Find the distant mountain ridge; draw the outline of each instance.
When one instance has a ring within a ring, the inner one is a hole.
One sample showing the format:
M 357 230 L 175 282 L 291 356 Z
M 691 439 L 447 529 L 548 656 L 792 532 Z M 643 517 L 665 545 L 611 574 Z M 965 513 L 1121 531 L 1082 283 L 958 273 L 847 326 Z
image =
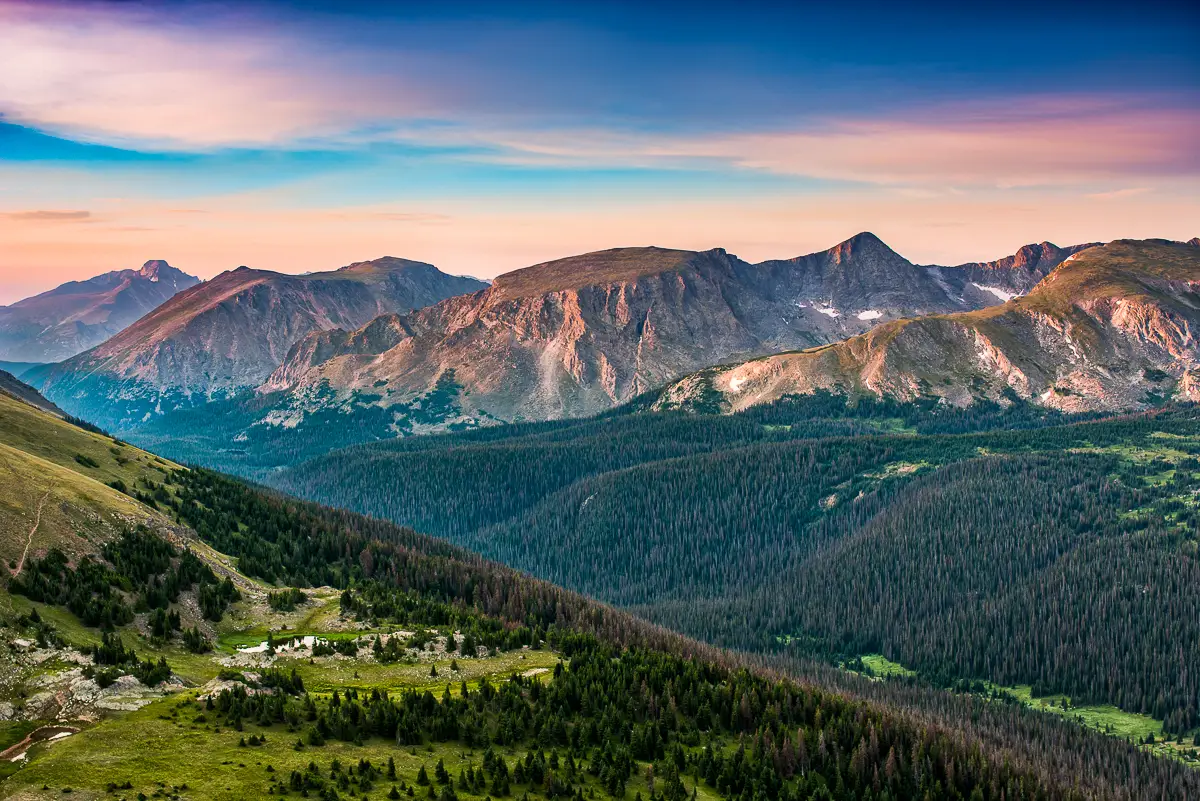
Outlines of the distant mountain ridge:
M 418 309 L 415 295 L 385 311 L 361 285 L 377 288 L 386 276 L 433 275 L 434 267 L 395 260 L 358 263 L 334 272 L 292 277 L 238 269 L 182 295 L 103 346 L 31 377 L 56 404 L 116 431 L 143 430 L 159 448 L 210 437 L 199 451 L 179 458 L 199 458 L 215 449 L 240 453 L 318 451 L 372 439 L 512 421 L 553 419 L 598 413 L 714 364 L 831 344 L 897 320 L 982 309 L 1023 292 L 1085 245 L 1063 248 L 1042 242 L 996 262 L 947 267 L 913 264 L 870 233 L 861 233 L 823 252 L 751 264 L 721 249 L 700 252 L 654 247 L 618 248 L 559 259 L 501 275 L 489 285 L 466 278 Z M 310 284 L 327 288 L 316 302 Z M 364 300 L 350 304 L 344 292 Z
M 1061 249 L 1046 242 L 1001 264 L 951 268 L 913 265 L 870 233 L 862 233 L 830 249 L 802 257 L 749 264 L 721 249 L 699 252 L 653 248 L 622 248 L 556 260 L 502 275 L 483 292 L 451 299 L 410 315 L 381 318 L 356 331 L 321 331 L 300 340 L 259 392 L 284 394 L 282 419 L 292 424 L 319 408 L 348 407 L 364 396 L 378 396 L 372 403 L 385 408 L 414 402 L 438 386 L 457 388 L 458 394 L 444 412 L 448 425 L 550 418 L 597 413 L 700 367 L 736 358 L 831 343 L 894 319 L 975 309 L 1002 302 L 1000 295 L 972 287 L 971 276 L 983 277 L 1005 296 L 1017 295 L 1080 247 Z
M 113 271 L 82 281 L 69 282 L 43 293 L 0 308 L 0 361 L 53 363 L 71 357 L 108 339 L 179 292 L 199 284 L 200 280 L 171 266 L 164 260 L 150 260 L 139 269 Z
M 1005 402 L 1019 399 L 1069 412 L 1142 408 L 1167 400 L 1200 400 L 1200 248 L 1191 243 L 1125 240 L 1080 251 L 1067 258 L 1025 296 L 984 310 L 895 321 L 831 346 L 770 356 L 699 372 L 666 388 L 658 402 L 658 408 L 738 409 L 820 389 L 897 398 L 937 397 L 959 406 L 983 399 Z
M 334 271 L 298 276 L 240 267 L 179 294 L 106 342 L 58 365 L 36 369 L 27 375 L 49 396 L 81 416 L 121 430 L 160 414 L 233 394 L 259 385 L 274 371 L 295 341 L 315 330 L 338 327 L 356 327 L 381 314 L 411 310 L 485 285 L 476 279 L 448 276 L 426 263 L 388 257 L 372 261 L 355 263 Z

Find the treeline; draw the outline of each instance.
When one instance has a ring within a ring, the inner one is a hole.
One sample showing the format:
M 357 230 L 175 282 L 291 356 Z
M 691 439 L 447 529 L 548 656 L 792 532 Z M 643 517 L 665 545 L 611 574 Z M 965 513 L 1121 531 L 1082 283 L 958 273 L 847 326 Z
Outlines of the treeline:
M 1138 469 L 1108 454 L 994 456 L 958 463 L 918 479 L 890 497 L 863 499 L 859 507 L 822 521 L 818 538 L 831 544 L 799 563 L 785 567 L 756 589 L 729 602 L 646 608 L 652 618 L 717 642 L 748 644 L 746 630 L 758 632 L 757 648 L 832 657 L 879 652 L 947 686 L 962 677 L 1033 686 L 1034 695 L 1067 694 L 1075 704 L 1109 703 L 1163 720 L 1167 732 L 1184 733 L 1196 727 L 1200 677 L 1193 656 L 1200 651 L 1200 619 L 1194 614 L 1200 567 L 1196 554 L 1197 510 L 1193 507 L 1166 511 L 1200 487 L 1190 465 L 1164 484 L 1146 486 Z
M 1141 455 L 1187 445 L 1200 430 L 1193 406 L 1082 422 L 1028 407 L 951 410 L 885 402 L 864 403 L 847 412 L 843 398 L 819 395 L 718 418 L 648 415 L 517 426 L 364 446 L 301 467 L 285 476 L 287 487 L 402 521 L 414 521 L 475 550 L 554 582 L 634 610 L 662 624 L 724 646 L 769 651 L 784 647 L 828 659 L 878 651 L 947 683 L 959 678 L 995 680 L 1152 714 L 1177 733 L 1196 727 L 1200 673 L 1188 664 L 1197 642 L 1194 590 L 1199 523 L 1191 479 L 1200 466 Z M 875 436 L 825 436 L 820 429 L 844 424 L 870 427 Z M 884 434 L 900 427 L 931 430 L 985 429 L 967 434 Z M 1069 453 L 1114 448 L 1109 456 Z M 1051 463 L 1038 454 L 1067 454 Z
M 904 725 L 872 706 L 790 683 L 644 649 L 614 650 L 591 637 L 553 629 L 550 640 L 570 662 L 558 665 L 549 684 L 515 675 L 496 687 L 485 680 L 473 691 L 464 684 L 457 694 L 407 691 L 396 697 L 380 691 L 337 693 L 323 699 L 300 693 L 251 694 L 240 688 L 223 691 L 206 705 L 225 725 L 241 731 L 249 723 L 301 733 L 304 745 L 318 748 L 331 739 L 359 743 L 376 736 L 405 746 L 451 741 L 485 750 L 480 775 L 459 776 L 459 791 L 501 797 L 531 792 L 551 798 L 579 796 L 589 775 L 613 797 L 621 798 L 639 763 L 650 763 L 654 797 L 685 801 L 701 782 L 724 797 L 743 799 L 875 799 L 924 798 L 969 799 L 1084 798 L 1079 790 L 1047 791 L 1036 777 L 1006 763 L 989 760 L 982 751 L 964 752 L 946 733 Z M 440 762 L 429 772 L 424 766 L 411 780 L 420 787 L 455 789 L 454 779 Z M 526 756 L 509 761 L 502 753 L 521 745 Z
M 234 535 L 236 530 L 254 531 L 257 525 L 274 520 L 268 552 L 295 556 L 294 576 L 331 577 L 350 590 L 345 604 L 357 614 L 380 618 L 411 616 L 424 625 L 464 626 L 482 638 L 503 628 L 507 636 L 526 628 L 531 639 L 550 639 L 570 655 L 567 631 L 595 636 L 604 648 L 657 651 L 664 657 L 730 677 L 753 661 L 706 646 L 436 540 L 386 522 L 265 493 L 214 473 L 196 470 L 174 489 L 178 509 L 186 509 L 203 496 L 208 515 L 244 524 L 220 529 L 234 556 L 258 551 L 261 543 Z M 878 715 L 908 738 L 932 737 L 943 743 L 957 769 L 970 760 L 996 768 L 1006 763 L 1019 773 L 1035 777 L 1044 797 L 1175 798 L 1200 793 L 1200 775 L 1173 761 L 1156 759 L 1129 745 L 1031 711 L 889 683 L 851 682 L 849 677 L 823 671 L 812 662 L 760 663 L 754 680 L 842 703 L 843 695 L 863 696 L 862 713 Z M 750 706 L 755 729 L 776 719 L 776 705 Z M 579 708 L 579 716 L 603 719 L 603 698 Z M 998 789 L 982 789 L 985 798 L 999 798 Z M 784 677 L 789 674 L 806 677 L 801 686 Z M 659 695 L 656 704 L 670 706 L 670 695 Z M 496 619 L 497 624 L 481 624 L 486 617 Z M 274 557 L 256 563 L 270 567 Z M 838 687 L 833 694 L 818 687 Z
M 60 549 L 51 549 L 44 558 L 27 560 L 21 574 L 10 581 L 9 591 L 39 602 L 66 607 L 86 625 L 110 630 L 133 621 L 135 613 L 153 612 L 157 635 L 166 636 L 180 629 L 178 616 L 168 616 L 169 607 L 179 602 L 181 593 L 196 589 L 198 603 L 206 619 L 219 622 L 229 604 L 239 599 L 239 594 L 227 577 L 223 582 L 189 550 L 181 551 L 140 525 L 103 546 L 99 559 L 85 554 L 74 566 Z

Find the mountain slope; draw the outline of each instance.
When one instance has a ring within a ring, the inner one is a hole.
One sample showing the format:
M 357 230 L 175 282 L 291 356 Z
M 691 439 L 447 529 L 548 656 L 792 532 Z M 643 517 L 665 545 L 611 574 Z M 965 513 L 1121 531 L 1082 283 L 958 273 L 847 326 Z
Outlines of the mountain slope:
M 83 281 L 66 283 L 52 290 L 0 308 L 0 360 L 48 363 L 69 358 L 108 339 L 179 292 L 199 284 L 199 279 L 172 267 L 163 260 L 147 261 L 139 270 L 114 271 Z
M 27 386 L 22 393 L 0 391 L 0 558 L 6 564 L 20 564 L 22 558 L 44 554 L 50 546 L 72 554 L 94 549 L 128 525 L 141 523 L 160 528 L 170 526 L 168 519 L 113 487 L 142 487 L 149 481 L 159 481 L 178 467 L 144 451 L 61 419 L 61 412 L 47 408 Z
M 910 316 L 977 308 L 1000 301 L 986 291 L 964 296 L 968 270 L 915 266 L 866 232 L 825 251 L 793 259 L 748 264 L 720 249 L 698 252 L 649 248 L 623 248 L 562 259 L 502 275 L 483 292 L 451 299 L 414 314 L 381 318 L 356 331 L 322 331 L 299 341 L 259 393 L 283 393 L 275 403 L 277 418 L 295 426 L 319 409 L 375 406 L 409 418 L 414 403 L 429 410 L 422 398 L 441 386 L 444 409 L 424 422 L 432 426 L 579 416 L 604 410 L 703 366 L 775 350 L 826 344 L 868 330 L 880 322 Z M 1021 277 L 1037 268 L 994 269 L 993 282 L 1016 294 Z
M 42 396 L 36 389 L 21 381 L 11 373 L 0 370 L 0 394 L 9 396 L 57 417 L 64 417 L 65 413 Z
M 1117 242 L 1079 252 L 1055 269 L 1026 296 L 979 311 L 894 321 L 830 347 L 781 354 L 694 374 L 665 389 L 659 406 L 740 408 L 820 388 L 908 399 L 930 395 L 961 406 L 979 399 L 1004 400 L 1015 397 L 1067 411 L 1138 408 L 1169 398 L 1200 399 L 1196 332 L 1200 323 L 1200 248 L 1186 243 L 1148 240 Z
M 29 373 L 31 380 L 36 376 L 44 393 L 72 413 L 118 430 L 174 408 L 186 407 L 256 386 L 274 371 L 294 342 L 314 330 L 336 327 L 356 327 L 383 313 L 409 310 L 485 285 L 477 280 L 445 275 L 429 264 L 388 257 L 371 262 L 356 263 L 335 271 L 296 276 L 239 267 L 178 295 L 108 341 L 61 364 Z

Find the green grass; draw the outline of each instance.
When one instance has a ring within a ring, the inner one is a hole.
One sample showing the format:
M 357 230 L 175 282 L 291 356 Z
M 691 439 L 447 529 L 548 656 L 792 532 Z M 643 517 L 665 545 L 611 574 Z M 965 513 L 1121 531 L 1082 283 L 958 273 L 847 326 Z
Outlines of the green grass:
M 878 654 L 861 656 L 862 663 L 870 670 L 872 675 L 880 677 L 911 677 L 917 675 L 915 671 L 909 669 L 898 663 L 893 662 Z
M 134 798 L 140 792 L 150 796 L 161 790 L 167 795 L 186 784 L 185 797 L 222 800 L 266 796 L 272 777 L 286 780 L 291 770 L 304 770 L 312 760 L 327 777 L 333 758 L 348 766 L 364 758 L 384 769 L 390 756 L 395 762 L 399 780 L 412 784 L 421 765 L 430 773 L 440 758 L 453 778 L 468 765 L 479 767 L 483 752 L 452 743 L 410 747 L 375 738 L 360 746 L 332 741 L 321 747 L 294 748 L 300 734 L 278 726 L 266 729 L 250 724 L 241 732 L 218 727 L 210 714 L 204 719 L 191 691 L 102 722 L 56 743 L 35 745 L 30 751 L 28 764 L 18 770 L 2 785 L 6 798 L 62 797 L 67 787 L 74 798 Z M 639 766 L 627 787 L 627 799 L 639 792 L 648 796 L 644 766 Z M 258 747 L 239 747 L 240 740 L 253 734 L 265 734 L 267 743 Z M 594 779 L 580 772 L 585 785 L 601 799 L 609 797 Z M 368 795 L 382 800 L 393 783 L 383 778 Z M 496 748 L 509 761 L 524 755 L 525 747 Z M 510 659 L 491 662 L 498 679 L 508 672 Z M 110 782 L 119 786 L 128 781 L 133 787 L 108 796 L 104 789 Z M 717 795 L 710 789 L 700 785 L 696 795 L 704 801 L 715 801 Z M 513 797 L 519 798 L 524 789 L 514 784 Z M 548 661 L 553 654 L 534 652 Z
M 1000 688 L 1033 709 L 1062 717 L 1106 734 L 1133 742 L 1161 756 L 1179 756 L 1191 754 L 1194 749 L 1194 738 L 1198 732 L 1192 732 L 1183 736 L 1183 744 L 1178 741 L 1163 742 L 1163 722 L 1146 715 L 1124 711 L 1112 705 L 1088 705 L 1063 707 L 1063 701 L 1069 699 L 1061 694 L 1034 698 L 1030 686 L 1021 686 Z M 1145 742 L 1150 734 L 1155 739 L 1153 745 Z
M 133 522 L 143 522 L 153 526 L 167 524 L 166 518 L 107 485 L 121 480 L 129 488 L 148 482 L 161 483 L 164 477 L 178 467 L 141 450 L 77 427 L 0 393 L 0 560 L 12 569 L 27 550 L 30 556 L 42 555 L 51 547 L 58 547 L 71 556 L 95 552 L 99 545 Z
M 1147 716 L 1123 711 L 1112 705 L 1078 706 L 1063 707 L 1062 702 L 1068 697 L 1061 695 L 1055 695 L 1036 698 L 1032 696 L 1031 687 L 1027 685 L 1001 688 L 1015 697 L 1031 708 L 1075 720 L 1088 726 L 1122 738 L 1143 742 L 1150 733 L 1157 739 L 1162 738 L 1162 722 Z
M 869 478 L 883 480 L 900 477 L 910 476 L 919 472 L 934 467 L 932 463 L 926 460 L 922 460 L 915 462 L 905 462 L 901 461 L 885 464 L 881 470 L 863 474 Z
M 1111 705 L 1063 706 L 1063 700 L 1070 700 L 1064 695 L 1033 697 L 1031 685 L 1021 685 L 1008 687 L 985 682 L 989 689 L 1006 695 L 1031 709 L 1055 715 L 1111 736 L 1130 741 L 1160 756 L 1183 757 L 1192 764 L 1200 764 L 1193 760 L 1193 738 L 1199 731 L 1184 735 L 1184 742 L 1163 743 L 1163 722 L 1145 715 L 1125 711 Z M 878 654 L 870 654 L 859 657 L 871 676 L 883 678 L 917 677 L 917 672 Z M 1149 735 L 1153 735 L 1154 743 L 1149 745 L 1146 740 Z
M 85 475 L 0 443 L 0 557 L 7 567 L 13 567 L 27 550 L 29 556 L 43 555 L 50 547 L 58 547 L 68 554 L 91 553 L 134 520 L 154 526 L 166 524 L 166 519 L 129 497 Z
M 109 437 L 85 430 L 0 393 L 0 442 L 104 483 L 120 479 L 131 486 L 141 478 L 159 483 L 167 472 L 178 470 L 179 466 L 133 446 L 116 441 Z
M 491 681 L 504 679 L 513 674 L 542 669 L 549 671 L 561 658 L 547 649 L 498 653 L 496 657 L 474 658 L 456 658 L 457 672 L 450 671 L 451 658 L 385 665 L 374 662 L 331 659 L 311 664 L 308 658 L 278 658 L 275 666 L 287 669 L 296 668 L 309 692 L 330 692 L 334 689 L 352 687 L 359 690 L 386 689 L 391 692 L 406 688 L 428 689 L 438 694 L 449 684 L 453 694 L 458 694 L 461 682 L 466 681 L 469 687 L 475 687 L 485 676 Z M 431 666 L 435 666 L 438 672 L 437 678 L 431 677 Z

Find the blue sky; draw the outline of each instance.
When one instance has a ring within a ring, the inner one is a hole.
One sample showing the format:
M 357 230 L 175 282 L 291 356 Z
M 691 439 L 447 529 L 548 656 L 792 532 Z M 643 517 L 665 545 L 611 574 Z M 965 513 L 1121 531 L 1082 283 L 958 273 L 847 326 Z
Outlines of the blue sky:
M 1200 13 L 1183 4 L 951 4 L 559 3 L 528 4 L 304 3 L 33 3 L 0 1 L 0 274 L 0 303 L 69 279 L 162 257 L 205 277 L 240 264 L 291 271 L 321 269 L 386 254 L 421 258 L 454 272 L 491 276 L 544 258 L 617 245 L 724 246 L 750 259 L 797 255 L 870 228 L 917 262 L 995 258 L 1028 241 L 1196 236 L 1200 163 Z

